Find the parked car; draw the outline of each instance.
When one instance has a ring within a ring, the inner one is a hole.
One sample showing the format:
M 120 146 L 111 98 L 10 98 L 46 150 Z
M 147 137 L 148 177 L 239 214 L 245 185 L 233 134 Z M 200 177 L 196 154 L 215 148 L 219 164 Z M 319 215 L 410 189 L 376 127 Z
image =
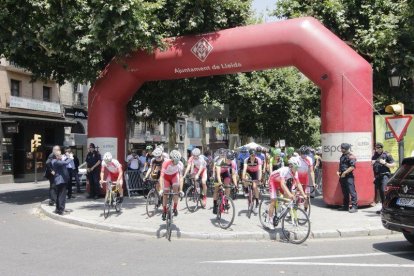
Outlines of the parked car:
M 381 214 L 382 223 L 385 228 L 395 231 L 402 232 L 405 237 L 410 243 L 414 244 L 414 157 L 403 159 L 402 165 L 388 182 L 386 188 L 386 193 Z

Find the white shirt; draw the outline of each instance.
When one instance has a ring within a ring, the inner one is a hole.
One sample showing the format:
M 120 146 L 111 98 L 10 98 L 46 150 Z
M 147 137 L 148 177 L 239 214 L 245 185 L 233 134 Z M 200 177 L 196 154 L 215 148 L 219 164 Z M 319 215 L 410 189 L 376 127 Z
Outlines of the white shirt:
M 134 169 L 135 170 L 139 168 L 139 158 L 137 154 L 135 157 L 135 159 L 133 155 L 128 155 L 127 158 L 127 162 L 131 161 L 129 165 L 130 170 L 131 169 Z

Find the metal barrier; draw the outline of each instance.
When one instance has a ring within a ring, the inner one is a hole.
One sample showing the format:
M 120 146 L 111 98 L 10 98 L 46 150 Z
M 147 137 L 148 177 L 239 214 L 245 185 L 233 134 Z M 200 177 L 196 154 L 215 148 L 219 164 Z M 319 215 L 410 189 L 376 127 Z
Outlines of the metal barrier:
M 144 185 L 144 183 L 141 172 L 138 170 L 139 171 L 131 170 L 127 170 L 125 174 L 125 180 L 128 193 L 128 197 L 132 197 L 130 196 L 140 193 L 138 192 L 142 192 L 148 188 Z

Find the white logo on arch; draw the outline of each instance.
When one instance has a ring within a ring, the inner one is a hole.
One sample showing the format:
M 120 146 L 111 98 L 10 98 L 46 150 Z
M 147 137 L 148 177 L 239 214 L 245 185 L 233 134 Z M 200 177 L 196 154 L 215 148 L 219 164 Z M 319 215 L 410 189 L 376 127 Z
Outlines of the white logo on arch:
M 205 38 L 201 38 L 191 49 L 191 51 L 200 61 L 204 62 L 213 49 L 213 47 Z

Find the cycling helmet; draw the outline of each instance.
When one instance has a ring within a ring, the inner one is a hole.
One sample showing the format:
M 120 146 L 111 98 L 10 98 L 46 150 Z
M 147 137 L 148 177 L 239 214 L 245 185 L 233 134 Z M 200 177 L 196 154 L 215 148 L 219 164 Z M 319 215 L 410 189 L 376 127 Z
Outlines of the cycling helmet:
M 292 156 L 294 152 L 295 151 L 293 147 L 288 147 L 286 150 L 287 155 Z
M 154 148 L 150 145 L 146 146 L 146 148 L 147 152 L 148 150 L 152 150 Z
M 317 147 L 316 150 L 316 154 L 321 155 L 322 153 L 322 148 L 321 147 Z
M 281 154 L 281 149 L 277 148 L 279 149 L 273 149 L 271 153 L 272 153 L 272 156 L 280 156 Z
M 228 151 L 226 155 L 226 159 L 233 160 L 235 159 L 235 155 L 232 151 Z
M 256 150 L 254 149 L 250 149 L 249 152 L 250 155 L 256 155 Z
M 299 162 L 298 158 L 294 157 L 292 157 L 288 160 L 288 164 L 297 169 L 300 165 L 300 160 Z
M 163 152 L 161 148 L 157 147 L 153 152 L 154 153 L 152 153 L 155 158 L 161 157 L 161 156 Z
M 258 153 L 262 152 L 262 148 L 261 147 L 257 147 L 256 150 L 257 154 Z
M 173 161 L 177 162 L 180 161 L 181 157 L 181 156 L 180 152 L 176 150 L 172 150 L 170 153 L 170 157 Z
M 248 151 L 247 147 L 243 146 L 242 146 L 240 150 L 240 151 L 244 153 L 248 152 Z
M 196 157 L 200 156 L 201 152 L 199 148 L 194 148 L 192 151 L 192 156 L 195 156 Z
M 302 156 L 304 154 L 306 155 L 310 153 L 310 150 L 308 146 L 304 146 L 304 145 L 300 147 L 299 152 Z
M 110 152 L 106 152 L 103 157 L 103 161 L 106 163 L 108 163 L 112 161 L 112 154 Z

